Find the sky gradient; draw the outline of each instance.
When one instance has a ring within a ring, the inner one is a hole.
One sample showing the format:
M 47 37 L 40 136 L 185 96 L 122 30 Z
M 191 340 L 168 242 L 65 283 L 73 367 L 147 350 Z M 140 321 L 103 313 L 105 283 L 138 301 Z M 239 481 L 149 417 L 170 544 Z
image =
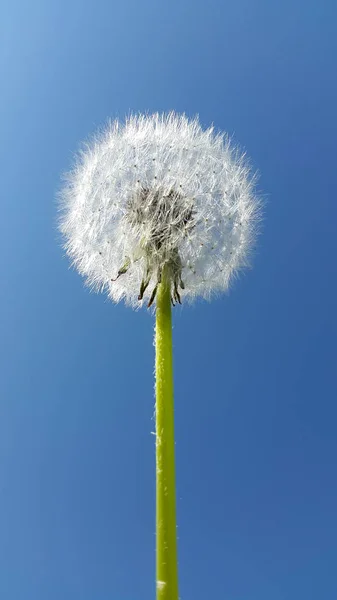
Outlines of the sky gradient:
M 57 228 L 57 191 L 81 141 L 111 118 L 122 118 L 131 111 L 176 111 L 199 116 L 202 124 L 228 131 L 247 152 L 261 176 L 259 185 L 265 201 L 264 222 L 252 269 L 239 278 L 227 296 L 174 309 L 174 339 L 180 600 L 332 600 L 337 597 L 337 496 L 336 255 L 336 137 L 337 133 L 336 32 L 337 7 L 334 2 L 245 0 L 119 1 L 31 1 L 2 6 L 0 63 L 2 84 L 0 101 L 2 205 L 0 248 L 2 279 L 0 305 L 2 317 L 0 431 L 0 597 L 9 600 L 143 600 L 155 598 L 155 466 L 154 461 L 153 316 L 144 309 L 136 312 L 89 292 L 65 258 Z

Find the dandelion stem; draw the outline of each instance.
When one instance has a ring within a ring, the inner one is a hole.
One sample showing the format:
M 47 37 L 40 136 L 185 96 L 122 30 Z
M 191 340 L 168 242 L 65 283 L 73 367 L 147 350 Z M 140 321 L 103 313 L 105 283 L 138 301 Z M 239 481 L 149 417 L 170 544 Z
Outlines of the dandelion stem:
M 155 335 L 156 357 L 156 538 L 157 600 L 178 600 L 178 580 L 176 524 L 175 471 L 174 424 L 173 378 L 172 343 L 172 332 L 170 283 L 164 269 L 161 282 L 158 288 L 156 303 L 156 330 Z

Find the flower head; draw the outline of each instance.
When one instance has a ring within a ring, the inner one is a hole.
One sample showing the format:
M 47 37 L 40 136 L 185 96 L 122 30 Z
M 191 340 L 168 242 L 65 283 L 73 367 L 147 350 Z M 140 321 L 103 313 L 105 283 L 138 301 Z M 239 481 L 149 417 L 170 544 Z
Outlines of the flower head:
M 113 301 L 124 300 L 134 306 L 144 299 L 152 305 L 164 268 L 171 283 L 172 303 L 180 302 L 182 297 L 192 299 L 197 296 L 208 298 L 213 292 L 226 291 L 234 274 L 245 265 L 254 239 L 259 212 L 259 201 L 255 193 L 255 178 L 242 155 L 232 146 L 227 136 L 214 133 L 213 127 L 203 131 L 197 119 L 189 120 L 185 115 L 165 114 L 130 116 L 123 125 L 117 121 L 111 124 L 80 153 L 76 166 L 68 175 L 66 184 L 61 193 L 62 209 L 60 227 L 65 237 L 65 247 L 74 264 L 90 285 L 96 289 L 106 290 Z

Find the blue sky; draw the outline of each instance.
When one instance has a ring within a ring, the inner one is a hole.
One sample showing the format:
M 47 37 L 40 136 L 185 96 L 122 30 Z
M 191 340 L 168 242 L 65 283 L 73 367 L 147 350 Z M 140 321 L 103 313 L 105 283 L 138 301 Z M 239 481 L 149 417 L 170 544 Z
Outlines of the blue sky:
M 145 311 L 136 312 L 89 292 L 63 256 L 56 227 L 56 197 L 61 173 L 69 168 L 78 145 L 110 117 L 122 117 L 131 110 L 198 112 L 202 123 L 228 131 L 244 147 L 261 174 L 260 185 L 266 200 L 264 224 L 252 270 L 239 279 L 227 297 L 174 310 L 174 331 L 180 586 L 181 600 L 267 600 L 332 599 L 337 597 L 337 496 L 336 255 L 336 107 L 337 103 L 335 27 L 337 12 L 335 2 L 216 0 L 44 2 L 31 0 L 2 6 L 1 95 L 0 99 L 2 208 L 0 247 L 2 278 L 0 306 L 2 318 L 0 432 L 0 596 L 9 600 L 146 600 L 155 596 L 155 563 L 153 395 L 153 316 Z

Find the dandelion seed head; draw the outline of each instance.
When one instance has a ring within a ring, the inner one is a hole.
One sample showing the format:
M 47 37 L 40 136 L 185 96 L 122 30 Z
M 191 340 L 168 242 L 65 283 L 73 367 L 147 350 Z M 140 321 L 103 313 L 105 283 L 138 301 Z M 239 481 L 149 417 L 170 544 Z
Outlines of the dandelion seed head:
M 61 206 L 60 228 L 64 236 L 66 250 L 74 265 L 85 278 L 87 283 L 96 290 L 106 291 L 114 302 L 122 300 L 134 307 L 144 300 L 152 301 L 164 267 L 171 281 L 173 301 L 180 301 L 180 296 L 190 301 L 199 296 L 208 299 L 215 293 L 226 291 L 237 271 L 248 265 L 249 255 L 255 239 L 260 210 L 260 203 L 255 190 L 256 179 L 245 158 L 232 144 L 226 134 L 216 134 L 213 128 L 203 130 L 197 118 L 189 120 L 185 115 L 170 114 L 132 115 L 122 124 L 116 120 L 79 153 L 75 168 L 67 175 L 65 184 L 60 194 Z

